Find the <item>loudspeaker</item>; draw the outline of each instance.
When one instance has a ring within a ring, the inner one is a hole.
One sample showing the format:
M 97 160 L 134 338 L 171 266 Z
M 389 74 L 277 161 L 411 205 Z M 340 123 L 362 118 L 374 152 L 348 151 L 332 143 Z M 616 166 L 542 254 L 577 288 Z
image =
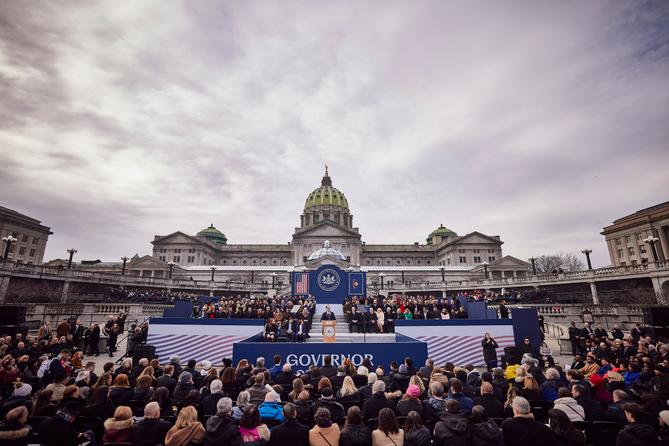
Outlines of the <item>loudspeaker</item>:
M 133 365 L 137 365 L 140 359 L 146 358 L 150 361 L 155 358 L 157 358 L 156 353 L 156 346 L 148 345 L 144 345 L 138 345 L 134 346 L 133 354 L 132 357 L 133 361 Z
M 26 306 L 18 305 L 2 305 L 0 308 L 0 325 L 20 325 L 25 322 L 26 314 Z
M 10 336 L 15 337 L 18 333 L 22 334 L 24 340 L 28 333 L 28 326 L 23 324 L 19 325 L 13 324 L 0 324 L 0 335 L 5 336 Z
M 645 324 L 650 326 L 659 327 L 669 327 L 669 307 L 651 307 L 644 309 L 644 316 Z

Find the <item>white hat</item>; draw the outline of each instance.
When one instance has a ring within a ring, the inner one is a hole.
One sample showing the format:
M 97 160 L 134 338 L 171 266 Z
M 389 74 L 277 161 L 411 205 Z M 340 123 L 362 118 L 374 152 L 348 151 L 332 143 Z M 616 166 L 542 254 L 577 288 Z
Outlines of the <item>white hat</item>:
M 13 395 L 19 397 L 29 397 L 32 392 L 32 386 L 26 383 L 22 383 L 20 387 L 15 388 Z
M 211 361 L 205 360 L 201 362 L 202 368 L 201 373 L 204 377 L 204 375 L 207 375 L 210 370 L 212 366 L 212 365 Z

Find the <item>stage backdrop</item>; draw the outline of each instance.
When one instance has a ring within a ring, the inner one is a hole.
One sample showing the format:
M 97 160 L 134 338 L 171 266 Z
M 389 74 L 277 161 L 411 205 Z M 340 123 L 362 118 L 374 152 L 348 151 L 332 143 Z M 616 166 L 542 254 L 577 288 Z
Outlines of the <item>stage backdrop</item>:
M 261 332 L 263 328 L 263 320 L 223 319 L 156 318 L 150 318 L 147 343 L 156 347 L 156 353 L 161 363 L 168 362 L 171 355 L 178 355 L 183 363 L 193 358 L 198 361 L 208 360 L 219 365 L 224 357 L 232 358 L 233 350 L 233 344 Z
M 453 319 L 449 320 L 396 320 L 396 332 L 426 343 L 428 357 L 434 359 L 435 363 L 441 365 L 447 362 L 451 362 L 458 365 L 472 364 L 476 366 L 486 365 L 483 359 L 481 340 L 488 331 L 500 346 L 497 350 L 498 358 L 503 354 L 504 347 L 514 346 L 514 328 L 511 320 L 464 320 Z
M 292 291 L 293 295 L 311 295 L 315 297 L 319 304 L 341 304 L 346 296 L 360 296 L 366 294 L 366 272 L 350 272 L 344 271 L 334 265 L 323 265 L 314 271 L 304 272 L 296 272 L 292 273 Z

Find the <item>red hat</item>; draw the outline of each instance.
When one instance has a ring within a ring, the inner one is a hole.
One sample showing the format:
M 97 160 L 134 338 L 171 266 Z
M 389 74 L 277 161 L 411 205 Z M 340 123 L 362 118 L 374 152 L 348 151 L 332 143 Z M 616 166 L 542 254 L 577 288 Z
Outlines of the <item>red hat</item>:
M 589 376 L 589 378 L 590 384 L 594 387 L 596 387 L 603 384 L 604 380 L 600 375 L 596 374 L 593 374 Z

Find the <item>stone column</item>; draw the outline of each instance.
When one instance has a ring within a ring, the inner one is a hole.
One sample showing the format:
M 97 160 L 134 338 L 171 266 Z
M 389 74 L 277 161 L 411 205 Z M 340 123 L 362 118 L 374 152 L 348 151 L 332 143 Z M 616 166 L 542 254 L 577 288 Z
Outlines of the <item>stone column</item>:
M 10 280 L 10 276 L 4 276 L 0 278 L 0 303 L 5 303 L 6 295 L 8 288 Z
M 661 305 L 666 305 L 667 303 L 667 298 L 669 298 L 669 296 L 664 296 L 662 288 L 661 280 L 657 277 L 656 277 L 651 278 L 651 279 L 656 297 L 657 303 Z
M 596 286 L 596 282 L 592 281 L 593 282 L 589 282 L 590 286 L 593 303 L 593 304 L 597 305 L 600 303 L 598 295 L 597 287 Z
M 66 281 L 64 282 L 63 283 L 63 287 L 62 291 L 61 300 L 60 302 L 63 304 L 67 302 L 68 297 L 69 293 L 70 282 Z
M 669 260 L 669 241 L 666 234 L 665 227 L 658 228 L 658 233 L 662 250 L 662 256 L 657 256 L 662 260 Z M 652 252 L 651 255 L 652 257 Z

